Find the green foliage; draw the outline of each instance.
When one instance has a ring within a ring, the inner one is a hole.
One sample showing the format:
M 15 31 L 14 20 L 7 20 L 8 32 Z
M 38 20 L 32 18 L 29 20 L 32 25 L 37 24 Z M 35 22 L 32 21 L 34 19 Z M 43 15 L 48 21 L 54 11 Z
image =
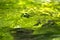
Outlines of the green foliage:
M 8 39 L 10 40 L 13 40 L 12 36 L 10 35 L 10 32 L 6 31 L 9 30 L 9 28 L 17 28 L 17 27 L 20 27 L 21 28 L 33 29 L 34 31 L 33 34 L 45 34 L 49 32 L 52 32 L 57 34 L 60 34 L 60 31 L 59 30 L 60 30 L 60 2 L 58 0 L 56 1 L 56 0 L 50 0 L 50 1 L 47 1 L 47 0 L 44 1 L 44 0 L 39 1 L 39 0 L 3 0 L 2 1 L 0 0 L 0 36 L 1 36 L 0 38 L 1 38 L 1 40 L 7 40 L 7 37 L 9 37 Z M 54 20 L 52 22 L 49 22 L 49 20 Z M 7 29 L 5 27 L 7 27 Z M 10 36 L 12 37 L 10 38 Z M 54 23 L 53 22 L 54 22 Z M 52 24 L 53 23 L 53 24 Z M 6 34 L 6 35 L 5 34 Z M 3 35 L 3 36 L 2 36 Z M 2 38 L 1 38 L 2 37 Z
M 0 40 L 13 40 L 12 34 L 11 36 L 9 29 L 10 31 L 11 29 L 7 27 L 0 27 Z

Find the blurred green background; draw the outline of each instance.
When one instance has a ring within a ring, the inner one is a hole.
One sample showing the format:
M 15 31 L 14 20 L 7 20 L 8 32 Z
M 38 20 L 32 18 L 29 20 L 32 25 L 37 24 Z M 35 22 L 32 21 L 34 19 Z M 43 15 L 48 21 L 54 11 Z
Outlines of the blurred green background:
M 0 0 L 0 40 L 59 40 L 60 38 L 60 0 Z M 21 32 L 22 34 L 23 35 L 20 34 Z M 18 34 L 19 32 L 19 36 Z M 21 29 L 23 30 L 20 30 Z

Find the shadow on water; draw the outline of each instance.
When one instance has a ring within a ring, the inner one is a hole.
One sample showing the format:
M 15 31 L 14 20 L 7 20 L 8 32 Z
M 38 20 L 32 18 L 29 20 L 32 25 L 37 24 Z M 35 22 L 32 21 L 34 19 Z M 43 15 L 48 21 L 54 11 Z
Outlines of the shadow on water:
M 54 34 L 53 32 L 49 32 L 45 34 L 38 34 L 34 35 L 32 34 L 33 30 L 29 30 L 25 29 L 21 28 L 23 29 L 17 28 L 19 29 L 14 29 L 12 30 L 17 32 L 12 32 L 12 36 L 14 37 L 14 40 L 52 40 L 54 38 L 60 37 L 60 34 Z

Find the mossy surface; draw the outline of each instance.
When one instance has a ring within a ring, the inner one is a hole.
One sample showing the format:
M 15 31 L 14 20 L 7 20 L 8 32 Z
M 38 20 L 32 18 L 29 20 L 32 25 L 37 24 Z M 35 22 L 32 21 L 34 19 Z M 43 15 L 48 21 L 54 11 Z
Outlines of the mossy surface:
M 17 36 L 18 34 L 14 34 L 14 33 L 17 33 L 17 30 L 14 29 L 20 28 L 22 29 L 23 28 L 24 30 L 23 31 L 21 30 L 19 31 L 20 32 L 19 35 L 21 35 L 21 37 L 20 36 L 16 38 L 21 38 L 22 37 L 22 38 L 25 38 L 25 36 L 27 36 L 27 39 L 26 40 L 30 40 L 31 39 L 31 40 L 44 40 L 45 39 L 45 40 L 55 40 L 56 39 L 59 40 L 59 38 L 60 36 L 57 37 L 57 36 L 54 37 L 52 35 L 60 35 L 60 1 L 59 0 L 49 0 L 48 2 L 47 0 L 0 0 L 0 40 L 18 40 L 14 38 L 15 36 L 14 35 L 16 35 Z M 22 33 L 22 34 L 26 34 L 27 31 L 28 35 L 22 35 L 20 33 Z M 30 32 L 33 34 L 29 35 Z M 29 31 L 24 29 L 29 29 Z M 14 34 L 14 35 L 11 35 L 11 32 L 12 32 L 12 34 Z M 43 37 L 39 36 L 42 35 Z M 33 30 L 33 32 L 30 31 Z M 28 36 L 30 39 L 28 39 Z M 24 33 L 22 33 L 22 32 L 24 32 Z M 51 36 L 50 34 L 52 34 Z M 21 39 L 24 40 L 24 39 Z M 51 33 L 49 34 L 49 33 Z M 45 34 L 47 34 L 45 35 Z M 30 38 L 30 37 L 32 37 Z M 13 29 L 13 30 L 12 29 Z M 12 31 L 11 30 L 12 30 Z M 20 31 L 21 31 L 21 32 Z M 43 35 L 42 35 L 43 34 Z M 35 35 L 35 36 L 34 36 Z M 37 36 L 36 35 L 37 35 Z M 47 37 L 46 37 L 47 36 Z M 32 39 L 31 38 L 32 38 Z M 36 38 L 36 39 L 35 38 Z

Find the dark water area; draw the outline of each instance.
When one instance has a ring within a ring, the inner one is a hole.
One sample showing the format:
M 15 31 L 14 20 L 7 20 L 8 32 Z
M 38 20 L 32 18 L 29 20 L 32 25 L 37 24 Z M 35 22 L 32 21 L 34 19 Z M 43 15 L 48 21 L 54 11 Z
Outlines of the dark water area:
M 54 38 L 60 37 L 60 34 L 55 34 L 51 32 L 44 34 L 35 34 L 37 35 L 32 34 L 33 30 L 20 29 L 15 29 L 12 31 L 17 31 L 13 33 L 12 34 L 12 35 L 14 39 L 15 40 L 52 40 Z

